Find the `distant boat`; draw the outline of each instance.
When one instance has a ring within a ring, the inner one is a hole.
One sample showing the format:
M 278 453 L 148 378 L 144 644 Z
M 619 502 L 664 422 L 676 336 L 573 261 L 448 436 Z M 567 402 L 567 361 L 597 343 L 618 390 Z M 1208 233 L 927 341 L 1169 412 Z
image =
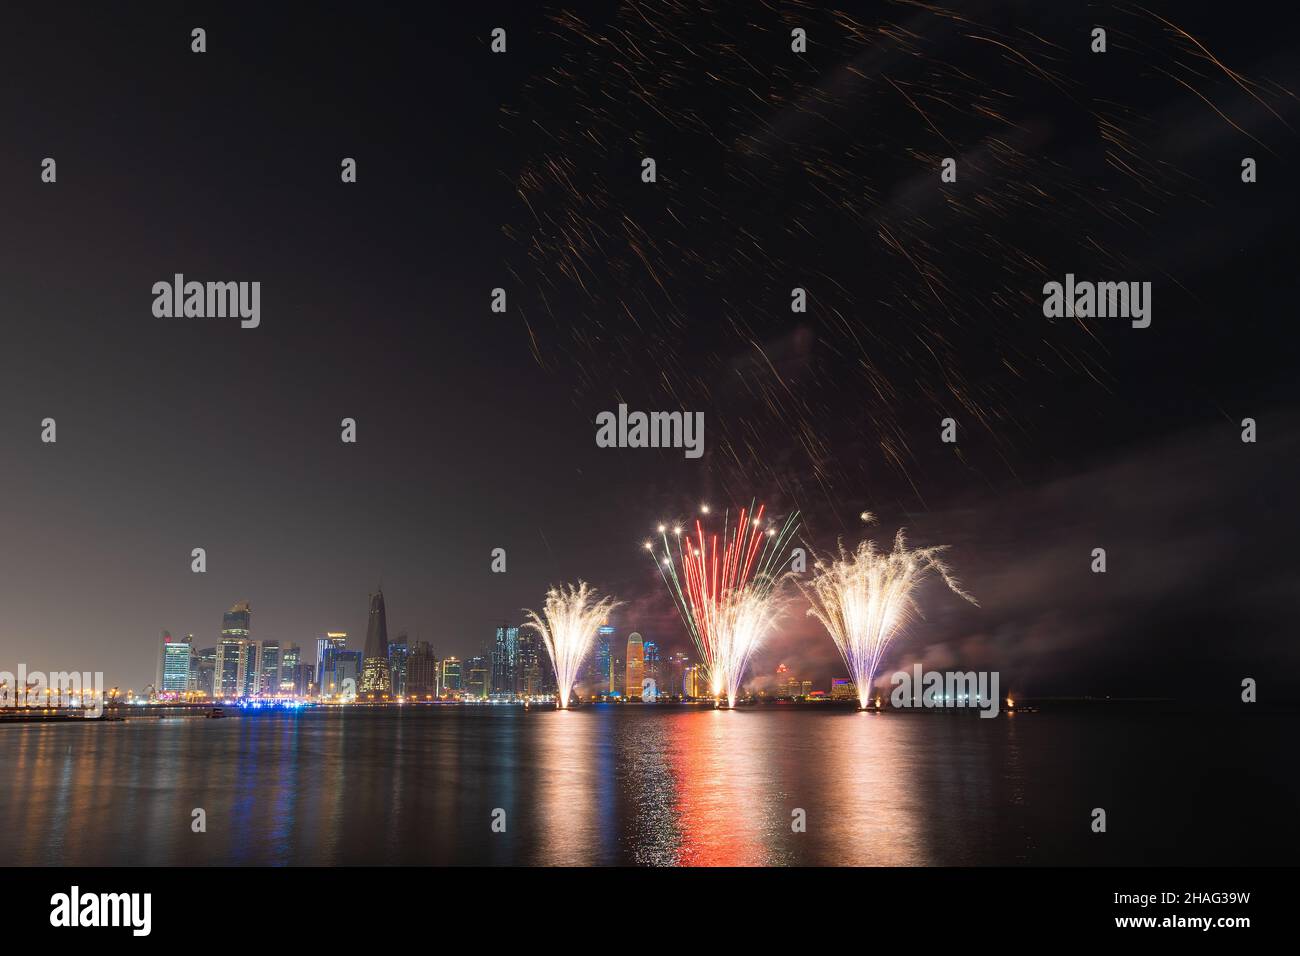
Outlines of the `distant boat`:
M 204 716 L 207 718 L 222 718 L 226 716 L 223 708 L 217 707 L 212 707 Z

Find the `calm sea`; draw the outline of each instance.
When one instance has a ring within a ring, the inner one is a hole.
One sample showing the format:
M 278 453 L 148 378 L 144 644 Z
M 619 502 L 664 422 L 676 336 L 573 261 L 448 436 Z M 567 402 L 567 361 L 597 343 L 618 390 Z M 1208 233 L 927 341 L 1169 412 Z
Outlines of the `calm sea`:
M 1292 864 L 1300 847 L 1294 717 L 1020 714 L 987 720 L 966 716 L 871 714 L 773 706 L 729 712 L 653 706 L 605 705 L 564 712 L 496 707 L 426 707 L 384 712 L 329 709 L 202 718 L 134 719 L 119 723 L 1 725 L 0 854 L 6 865 L 78 864 L 626 864 L 669 865 Z M 1107 833 L 1090 831 L 1091 812 L 1099 806 L 1107 813 Z M 191 831 L 195 808 L 206 813 L 206 833 Z

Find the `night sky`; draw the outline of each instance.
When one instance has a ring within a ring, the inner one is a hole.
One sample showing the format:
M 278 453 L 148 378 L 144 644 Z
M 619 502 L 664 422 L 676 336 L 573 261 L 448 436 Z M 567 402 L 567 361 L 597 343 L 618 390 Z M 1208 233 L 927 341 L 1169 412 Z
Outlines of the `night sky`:
M 1269 695 L 1300 692 L 1294 652 L 1300 420 L 1295 399 L 1300 58 L 1292 24 L 1271 7 L 1214 15 L 1177 4 L 868 4 L 834 14 L 806 4 L 746 2 L 700 14 L 692 4 L 306 6 L 134 4 L 127 10 L 26 5 L 7 14 L 0 36 L 0 669 L 103 670 L 109 683 L 139 688 L 153 679 L 159 630 L 214 644 L 225 608 L 249 599 L 255 638 L 310 646 L 327 629 L 364 637 L 368 593 L 383 581 L 390 628 L 462 658 L 478 652 L 497 624 L 541 603 L 547 584 L 584 578 L 628 602 L 613 623 L 679 651 L 691 648 L 640 545 L 656 522 L 760 499 L 777 513 L 803 512 L 806 543 L 820 550 L 905 526 L 914 544 L 942 544 L 978 609 L 934 589 L 893 663 L 1001 670 L 1005 689 L 1028 694 L 1231 695 L 1248 675 Z M 1041 286 L 1070 272 L 1082 279 L 1153 283 L 1153 321 L 1045 319 Z M 634 409 L 704 411 L 705 451 L 596 448 L 594 417 L 622 401 Z M 180 272 L 190 279 L 262 282 L 260 328 L 221 318 L 154 318 L 151 286 Z M 830 640 L 799 606 L 754 664 L 764 674 L 781 662 L 821 682 L 840 672 Z M 1093 26 L 1108 28 L 1108 52 L 1088 51 Z M 341 158 L 357 158 L 358 183 L 340 183 Z M 940 442 L 940 419 L 957 419 L 958 444 Z M 1107 548 L 1108 573 L 1089 572 L 1092 548 Z M 358 443 L 340 442 L 341 418 L 357 419 Z M 940 183 L 939 162 L 956 157 L 958 182 Z M 808 313 L 790 312 L 794 286 L 808 289 Z M 808 30 L 808 53 L 790 52 L 792 28 Z M 1258 183 L 1241 182 L 1241 158 L 1257 159 Z M 207 53 L 189 52 L 194 26 L 207 29 Z M 487 49 L 495 26 L 507 29 L 507 53 Z M 1257 419 L 1258 443 L 1240 441 L 1242 418 Z M 493 287 L 509 294 L 504 316 L 488 309 Z M 193 547 L 207 549 L 207 573 L 190 572 Z M 656 158 L 658 182 L 641 182 L 642 157 Z M 57 420 L 57 444 L 40 442 L 43 418 Z M 57 159 L 57 183 L 39 180 L 45 156 Z M 489 571 L 495 547 L 507 549 L 507 573 Z

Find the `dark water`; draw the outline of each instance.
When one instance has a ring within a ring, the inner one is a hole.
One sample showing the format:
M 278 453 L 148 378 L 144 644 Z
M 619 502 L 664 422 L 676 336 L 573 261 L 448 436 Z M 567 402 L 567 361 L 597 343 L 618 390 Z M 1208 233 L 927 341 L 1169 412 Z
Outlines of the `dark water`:
M 0 792 L 0 853 L 6 864 L 809 864 L 864 865 L 1293 863 L 1300 844 L 1294 718 L 1019 714 L 994 720 L 934 715 L 876 715 L 773 707 L 732 712 L 603 705 L 571 712 L 455 707 L 408 709 L 398 713 L 327 710 L 203 719 L 136 719 L 121 723 L 0 726 L 0 755 L 7 778 Z M 1107 833 L 1090 832 L 1093 807 L 1108 811 Z M 207 833 L 191 832 L 191 810 L 206 809 Z M 792 810 L 806 811 L 806 833 L 791 832 Z M 491 831 L 494 809 L 505 810 L 506 833 Z

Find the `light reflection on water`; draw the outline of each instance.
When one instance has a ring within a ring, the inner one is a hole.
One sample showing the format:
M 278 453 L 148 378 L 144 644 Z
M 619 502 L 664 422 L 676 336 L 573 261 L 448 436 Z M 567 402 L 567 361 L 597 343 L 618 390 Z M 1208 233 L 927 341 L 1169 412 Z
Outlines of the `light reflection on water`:
M 380 712 L 261 713 L 216 721 L 189 718 L 129 720 L 121 724 L 0 725 L 0 754 L 9 779 L 0 792 L 0 853 L 7 864 L 482 864 L 739 866 L 800 864 L 869 865 L 1260 862 L 1260 851 L 1291 859 L 1300 835 L 1288 812 L 1300 795 L 1282 760 L 1295 721 L 1216 724 L 1215 762 L 1207 764 L 1183 718 L 1042 716 L 998 718 L 871 714 L 774 706 L 735 711 L 612 704 L 570 711 L 446 707 Z M 1086 824 L 1093 805 L 1118 809 L 1125 828 L 1096 840 Z M 1232 813 L 1241 771 L 1258 781 L 1249 812 Z M 1196 817 L 1207 800 L 1224 809 L 1227 824 L 1207 833 Z M 191 832 L 191 811 L 206 810 L 207 833 Z M 795 810 L 804 811 L 807 832 L 793 832 Z M 504 811 L 505 833 L 491 829 L 497 810 Z

